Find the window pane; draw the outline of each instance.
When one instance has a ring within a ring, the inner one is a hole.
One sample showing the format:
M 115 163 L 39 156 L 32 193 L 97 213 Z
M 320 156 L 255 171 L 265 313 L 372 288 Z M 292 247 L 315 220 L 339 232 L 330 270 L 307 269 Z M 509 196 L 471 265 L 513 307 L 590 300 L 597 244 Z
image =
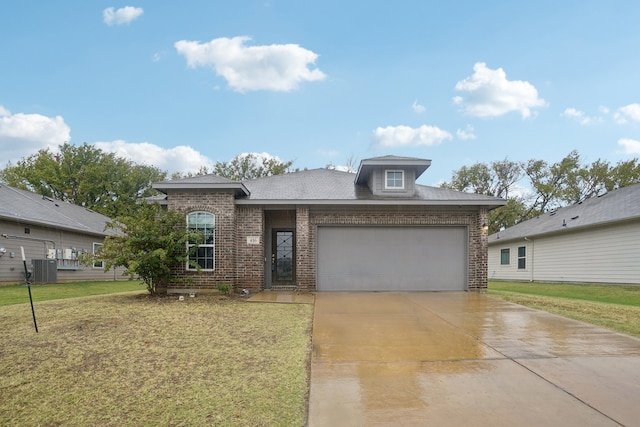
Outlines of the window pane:
M 501 252 L 501 265 L 506 265 L 510 264 L 510 249 L 502 249 Z
M 526 247 L 524 246 L 520 246 L 522 247 L 518 247 L 518 269 L 525 269 L 526 267 Z
M 196 244 L 198 244 L 198 248 L 194 254 L 190 255 L 189 259 L 199 265 L 201 269 L 213 270 L 215 267 L 214 252 L 215 254 L 215 215 L 207 212 L 193 212 L 187 215 L 187 225 L 189 229 L 200 231 L 203 235 L 203 240 L 199 242 L 188 242 L 187 248 L 193 247 Z M 191 266 L 187 265 L 187 269 L 195 269 Z
M 389 188 L 403 188 L 403 171 L 387 171 L 386 174 L 386 187 Z

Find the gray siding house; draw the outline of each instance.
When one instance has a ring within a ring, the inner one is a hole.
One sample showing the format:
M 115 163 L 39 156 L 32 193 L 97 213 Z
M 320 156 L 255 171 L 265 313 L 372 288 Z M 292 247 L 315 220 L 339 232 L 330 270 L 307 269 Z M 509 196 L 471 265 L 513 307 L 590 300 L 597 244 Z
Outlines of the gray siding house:
M 494 280 L 630 284 L 640 284 L 640 184 L 611 191 L 601 196 L 585 200 L 584 202 L 546 213 L 489 236 L 489 279 Z
M 24 270 L 22 258 L 22 247 L 34 283 L 45 283 L 87 280 L 111 280 L 121 278 L 122 270 L 105 272 L 100 262 L 90 266 L 82 266 L 77 257 L 83 253 L 93 253 L 99 249 L 106 235 L 105 224 L 111 220 L 105 216 L 75 205 L 4 185 L 0 185 L 0 282 L 9 283 L 24 283 Z
M 505 204 L 501 199 L 416 184 L 416 180 L 431 164 L 431 160 L 391 156 L 363 160 L 356 174 L 326 169 L 314 169 L 244 181 L 233 181 L 209 175 L 155 183 L 153 187 L 167 195 L 162 202 L 170 209 L 183 209 L 188 226 L 202 231 L 207 237 L 191 260 L 200 264 L 201 272 L 187 264 L 175 271 L 176 280 L 167 292 L 213 289 L 220 284 L 232 285 L 237 290 L 286 289 L 304 291 L 406 291 L 429 290 L 436 291 L 485 290 L 487 285 L 487 215 L 489 210 Z

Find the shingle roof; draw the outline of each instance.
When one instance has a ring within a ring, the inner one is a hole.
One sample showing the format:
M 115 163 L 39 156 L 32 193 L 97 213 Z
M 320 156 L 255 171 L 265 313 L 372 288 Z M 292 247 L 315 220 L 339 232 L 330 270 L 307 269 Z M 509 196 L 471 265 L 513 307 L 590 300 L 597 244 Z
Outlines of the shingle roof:
M 591 227 L 616 222 L 640 219 L 640 183 L 615 190 L 600 196 L 588 199 L 583 202 L 542 214 L 536 217 L 489 236 L 489 244 L 528 237 L 562 233 L 581 228 Z
M 0 185 L 0 220 L 11 220 L 67 230 L 104 236 L 110 233 L 104 231 L 106 223 L 112 221 L 108 217 L 76 205 L 42 196 L 35 193 L 18 189 L 4 185 Z
M 410 198 L 375 197 L 367 186 L 354 184 L 355 174 L 341 171 L 326 169 L 313 169 L 250 180 L 242 182 L 251 193 L 247 198 L 237 200 L 238 204 L 266 203 L 275 201 L 282 202 L 307 201 L 317 203 L 322 203 L 403 204 L 415 204 L 482 205 L 496 207 L 504 204 L 503 200 L 487 196 L 460 192 L 444 188 L 416 185 L 416 195 Z

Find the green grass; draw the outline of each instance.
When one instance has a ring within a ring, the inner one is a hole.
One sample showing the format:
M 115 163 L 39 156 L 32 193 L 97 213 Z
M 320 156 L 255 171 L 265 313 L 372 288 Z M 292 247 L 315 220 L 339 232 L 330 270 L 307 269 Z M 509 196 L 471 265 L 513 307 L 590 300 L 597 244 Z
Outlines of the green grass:
M 640 337 L 640 286 L 597 285 L 585 284 L 563 284 L 541 283 L 507 282 L 489 282 L 488 294 L 493 297 L 589 323 L 606 327 L 615 331 Z
M 489 283 L 489 291 L 512 292 L 523 294 L 563 298 L 596 302 L 604 302 L 614 304 L 636 306 L 640 306 L 640 286 L 604 285 L 580 284 L 572 284 L 516 282 L 492 282 Z
M 101 281 L 97 282 L 77 282 L 61 284 L 43 284 L 31 285 L 31 292 L 34 303 L 39 302 L 62 299 L 126 292 L 139 291 L 146 291 L 146 287 L 139 281 Z M 28 288 L 24 285 L 0 286 L 0 306 L 25 303 L 29 303 Z
M 203 295 L 179 301 L 178 296 L 152 297 L 146 294 L 122 293 L 37 303 L 39 333 L 34 332 L 29 310 L 22 305 L 4 306 L 0 313 L 0 425 L 39 426 L 123 426 L 301 426 L 306 424 L 312 305 L 253 303 L 226 296 Z

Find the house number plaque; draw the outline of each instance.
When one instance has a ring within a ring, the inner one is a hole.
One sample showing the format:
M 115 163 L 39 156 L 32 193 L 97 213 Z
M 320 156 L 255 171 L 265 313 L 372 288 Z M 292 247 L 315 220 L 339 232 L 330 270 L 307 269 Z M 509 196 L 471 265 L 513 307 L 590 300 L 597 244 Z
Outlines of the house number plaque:
M 260 243 L 260 237 L 258 236 L 247 236 L 247 244 L 250 245 L 259 245 Z

